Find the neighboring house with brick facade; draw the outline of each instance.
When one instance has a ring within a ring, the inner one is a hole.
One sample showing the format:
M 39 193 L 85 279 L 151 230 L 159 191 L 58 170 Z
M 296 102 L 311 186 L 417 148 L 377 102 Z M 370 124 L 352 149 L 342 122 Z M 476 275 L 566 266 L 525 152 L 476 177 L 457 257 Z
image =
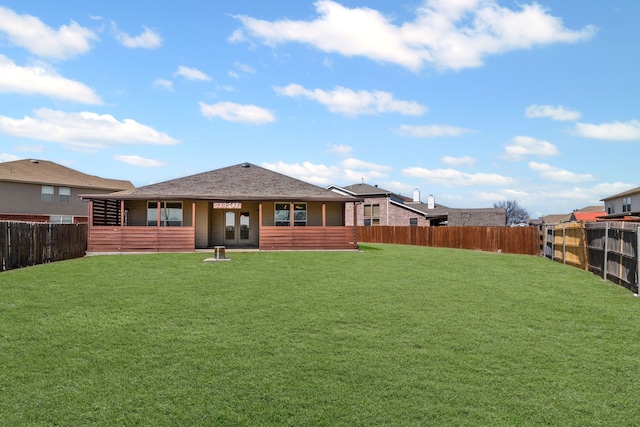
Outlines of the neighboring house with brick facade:
M 376 185 L 362 183 L 343 187 L 332 185 L 327 188 L 341 194 L 354 196 L 364 200 L 362 204 L 348 205 L 345 215 L 348 224 L 351 218 L 357 218 L 357 226 L 374 226 L 379 225 L 396 226 L 506 226 L 506 211 L 500 208 L 462 209 L 448 207 L 436 203 L 434 197 L 430 195 L 427 203 L 421 202 L 419 190 L 414 190 L 413 199 L 381 188 Z M 356 209 L 356 216 L 353 215 L 353 209 Z
M 115 191 L 127 190 L 135 188 L 130 181 L 107 179 L 85 174 L 50 161 L 30 159 L 0 163 L 0 220 L 17 221 L 64 223 L 80 223 L 87 222 L 89 208 L 87 203 L 79 199 L 78 194 L 83 193 L 111 193 Z

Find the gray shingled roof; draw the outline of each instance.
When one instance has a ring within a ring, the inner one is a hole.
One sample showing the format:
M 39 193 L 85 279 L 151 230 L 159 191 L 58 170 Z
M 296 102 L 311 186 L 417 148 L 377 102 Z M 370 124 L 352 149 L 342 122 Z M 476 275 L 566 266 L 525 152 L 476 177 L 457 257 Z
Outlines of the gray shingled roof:
M 357 198 L 340 194 L 317 186 L 249 163 L 240 164 L 129 190 L 105 195 L 81 195 L 87 199 L 103 199 L 107 198 L 124 199 L 188 199 L 238 201 L 260 200 L 285 201 L 343 201 L 350 202 L 360 200 Z
M 0 181 L 47 185 L 67 186 L 77 188 L 108 190 L 114 191 L 131 189 L 134 187 L 131 182 L 123 180 L 108 179 L 86 174 L 50 161 L 30 159 L 0 163 Z
M 406 197 L 388 190 L 382 189 L 376 185 L 372 185 L 364 183 L 359 183 L 340 188 L 347 191 L 358 197 L 362 197 L 385 196 L 390 195 L 404 202 L 412 201 L 412 198 Z
M 453 209 L 449 211 L 447 226 L 506 226 L 506 211 L 502 208 L 478 208 L 476 209 Z

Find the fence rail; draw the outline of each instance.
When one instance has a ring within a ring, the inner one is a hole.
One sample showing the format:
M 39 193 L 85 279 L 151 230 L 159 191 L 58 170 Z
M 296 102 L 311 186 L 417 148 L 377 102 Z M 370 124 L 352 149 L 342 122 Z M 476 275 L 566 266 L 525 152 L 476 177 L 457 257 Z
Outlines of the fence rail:
M 544 242 L 544 255 L 550 259 L 590 271 L 606 280 L 613 282 L 638 293 L 638 269 L 640 241 L 639 223 L 606 221 L 543 227 L 542 231 Z
M 491 227 L 469 226 L 433 227 L 399 226 L 358 226 L 358 242 L 402 244 L 476 250 L 517 254 L 540 255 L 540 238 L 539 229 L 535 227 Z
M 0 221 L 0 272 L 7 270 L 68 259 L 76 258 L 84 256 L 87 248 L 87 224 L 56 224 L 44 223 L 10 222 Z

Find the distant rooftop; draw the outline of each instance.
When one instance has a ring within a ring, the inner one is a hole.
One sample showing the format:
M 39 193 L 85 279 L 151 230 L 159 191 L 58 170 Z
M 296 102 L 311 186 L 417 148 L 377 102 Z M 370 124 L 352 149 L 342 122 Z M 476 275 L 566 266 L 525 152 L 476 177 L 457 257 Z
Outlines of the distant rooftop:
M 0 181 L 50 185 L 66 186 L 80 188 L 117 191 L 135 188 L 130 181 L 122 180 L 108 179 L 86 174 L 50 161 L 34 159 L 26 159 L 17 161 L 3 162 L 0 163 Z

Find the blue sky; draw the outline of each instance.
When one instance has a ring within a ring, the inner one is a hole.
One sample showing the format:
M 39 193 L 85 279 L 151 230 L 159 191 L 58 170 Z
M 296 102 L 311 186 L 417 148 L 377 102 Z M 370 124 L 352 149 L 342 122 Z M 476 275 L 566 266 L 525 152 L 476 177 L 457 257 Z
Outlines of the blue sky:
M 535 217 L 601 204 L 600 199 L 640 185 L 636 164 L 640 158 L 640 89 L 638 71 L 640 64 L 640 2 L 629 0 L 498 1 L 494 0 L 332 1 L 254 1 L 109 2 L 20 0 L 0 2 L 0 161 L 34 158 L 46 159 L 104 178 L 127 179 L 139 186 L 248 161 L 320 185 L 348 185 L 364 181 L 409 196 L 418 188 L 424 200 L 431 193 L 438 203 L 452 207 L 491 207 L 495 201 L 515 200 Z

